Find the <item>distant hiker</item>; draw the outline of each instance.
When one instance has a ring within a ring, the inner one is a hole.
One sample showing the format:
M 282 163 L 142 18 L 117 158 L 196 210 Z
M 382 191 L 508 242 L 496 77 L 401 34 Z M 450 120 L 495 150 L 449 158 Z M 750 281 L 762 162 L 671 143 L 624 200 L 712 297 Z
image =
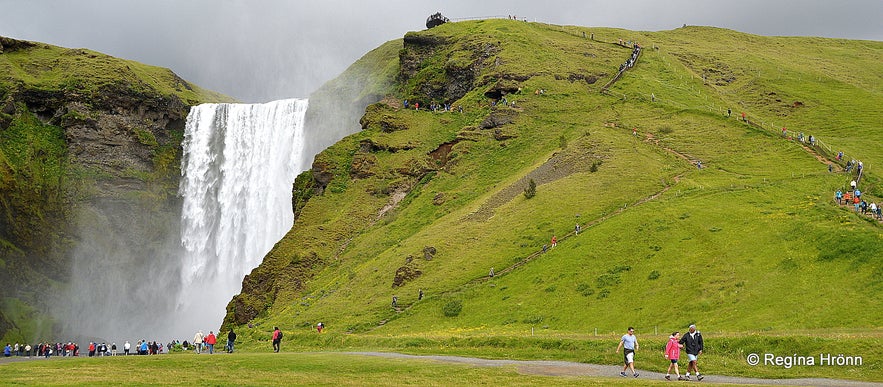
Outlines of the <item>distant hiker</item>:
M 680 354 L 680 350 L 684 346 L 678 342 L 680 338 L 680 333 L 676 331 L 672 333 L 666 346 L 665 351 L 665 358 L 671 361 L 664 379 L 670 380 L 670 372 L 673 366 L 678 380 L 683 380 L 685 379 L 680 375 L 678 362 Z
M 491 267 L 489 273 L 489 277 L 494 277 L 495 275 L 494 269 L 495 268 Z
M 6 357 L 10 357 L 12 354 L 13 349 L 9 342 L 7 343 L 4 349 L 4 356 Z
M 282 337 L 283 335 L 281 331 L 278 327 L 274 327 L 274 330 L 272 336 L 272 344 L 274 352 L 278 353 L 280 350 Z
M 130 345 L 129 341 L 126 341 L 123 347 L 125 356 L 128 356 L 131 348 L 131 343 Z
M 578 235 L 581 230 L 581 227 L 579 223 L 578 222 L 575 226 L 575 235 Z
M 394 295 L 392 298 L 392 302 L 391 304 L 393 308 L 396 308 L 397 306 L 397 296 Z
M 418 300 L 422 300 L 422 299 L 424 295 L 424 293 L 421 288 L 420 290 L 419 288 L 418 293 Z
M 690 373 L 691 369 L 696 373 L 697 380 L 701 381 L 703 377 L 700 373 L 698 367 L 698 356 L 702 354 L 704 346 L 703 339 L 701 333 L 696 330 L 696 326 L 691 324 L 689 327 L 689 333 L 683 336 L 679 341 L 679 343 L 684 345 L 685 352 L 687 353 L 689 361 L 685 378 L 686 380 L 690 380 Z
M 208 349 L 209 354 L 213 354 L 213 350 L 216 343 L 217 338 L 216 337 L 213 333 L 213 331 L 210 331 L 209 335 L 205 337 L 205 343 Z
M 228 334 L 226 347 L 227 353 L 233 353 L 235 341 L 237 336 L 233 329 L 231 328 Z
M 403 107 L 406 109 L 410 108 L 409 107 L 409 103 L 407 99 L 406 98 L 403 102 Z
M 111 350 L 111 356 L 116 356 L 117 354 L 117 345 L 114 343 L 112 343 Z
M 547 252 L 548 246 L 549 245 L 544 244 L 542 247 L 542 252 L 545 253 Z
M 696 165 L 697 165 L 697 169 L 702 169 L 702 164 L 701 160 L 697 160 Z
M 636 379 L 639 375 L 634 368 L 634 360 L 635 352 L 639 347 L 638 341 L 634 333 L 634 327 L 628 327 L 627 333 L 623 335 L 615 352 L 618 353 L 621 348 L 623 349 L 624 361 L 624 365 L 623 369 L 620 373 L 620 376 L 625 377 L 627 376 L 625 371 L 630 368 L 633 375 Z
M 857 182 L 855 180 L 851 180 L 850 185 L 852 191 L 855 191 L 857 187 Z
M 419 110 L 419 102 L 415 102 L 414 107 L 415 105 L 415 110 Z
M 731 117 L 731 110 L 729 107 L 727 110 L 727 116 L 728 118 Z
M 193 341 L 193 343 L 195 347 L 195 351 L 197 354 L 201 354 L 202 349 L 204 340 L 204 335 L 203 333 L 200 329 L 195 335 Z
M 836 160 L 841 160 L 843 156 L 843 152 L 841 151 L 839 151 L 836 157 Z
M 741 113 L 741 117 L 744 122 L 748 122 L 747 119 L 746 114 L 747 113 L 743 112 Z
M 633 136 L 636 136 L 636 138 L 638 134 L 636 128 L 633 128 Z
M 318 322 L 316 328 L 318 333 L 322 333 L 323 328 L 324 330 L 324 324 L 322 322 Z
M 842 204 L 843 194 L 841 190 L 839 188 L 835 193 L 835 198 L 838 204 L 838 205 Z
M 830 164 L 829 162 L 828 167 L 828 171 L 829 173 L 833 172 L 833 164 Z
M 815 146 L 816 144 L 816 140 L 814 136 L 812 135 L 809 136 L 809 141 L 811 146 Z
M 655 93 L 651 93 L 651 102 L 655 102 Z
M 787 137 L 787 132 L 786 127 L 783 127 L 782 130 L 782 135 L 783 137 Z

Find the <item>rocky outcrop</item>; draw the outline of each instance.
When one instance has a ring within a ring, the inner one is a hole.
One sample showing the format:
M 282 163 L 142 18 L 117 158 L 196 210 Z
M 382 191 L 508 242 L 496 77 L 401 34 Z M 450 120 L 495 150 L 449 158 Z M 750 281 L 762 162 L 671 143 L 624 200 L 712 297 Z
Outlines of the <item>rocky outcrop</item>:
M 134 246 L 152 246 L 161 227 L 175 228 L 165 221 L 178 217 L 177 185 L 180 174 L 180 146 L 189 105 L 207 97 L 194 91 L 192 86 L 166 69 L 144 67 L 135 72 L 125 61 L 82 49 L 74 50 L 0 37 L 0 66 L 19 67 L 28 77 L 14 78 L 15 73 L 0 81 L 0 131 L 13 131 L 20 136 L 6 139 L 0 150 L 28 147 L 35 157 L 0 172 L 0 214 L 0 261 L 7 265 L 0 282 L 18 292 L 3 293 L 13 295 L 37 315 L 53 308 L 48 303 L 46 281 L 63 286 L 68 281 L 76 247 L 84 238 L 102 235 L 83 228 L 113 230 Z M 112 223 L 122 217 L 140 226 L 150 224 L 150 235 Z M 36 332 L 19 331 L 28 324 L 12 320 L 9 324 L 16 334 L 36 336 Z M 29 50 L 40 50 L 24 63 L 2 56 L 16 50 L 16 58 L 29 57 Z M 179 93 L 189 93 L 185 102 Z M 47 76 L 48 71 L 64 74 Z M 32 174 L 42 170 L 39 178 Z M 6 332 L 0 326 L 0 337 Z

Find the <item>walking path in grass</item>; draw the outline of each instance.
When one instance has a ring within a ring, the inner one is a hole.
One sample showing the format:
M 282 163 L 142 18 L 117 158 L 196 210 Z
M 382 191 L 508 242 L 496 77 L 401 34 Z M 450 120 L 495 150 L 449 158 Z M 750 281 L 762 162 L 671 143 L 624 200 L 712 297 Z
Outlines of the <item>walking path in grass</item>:
M 601 365 L 562 361 L 524 360 L 500 360 L 441 355 L 410 355 L 398 353 L 380 352 L 348 352 L 344 354 L 419 360 L 428 360 L 446 363 L 464 364 L 479 367 L 497 367 L 514 366 L 520 374 L 568 377 L 618 377 L 622 367 L 613 365 Z M 704 375 L 703 384 L 770 385 L 799 386 L 825 386 L 860 387 L 883 386 L 883 383 L 866 382 L 849 380 L 814 378 L 786 379 L 766 379 L 712 375 Z M 636 369 L 639 374 L 638 380 L 653 380 L 664 381 L 664 373 Z

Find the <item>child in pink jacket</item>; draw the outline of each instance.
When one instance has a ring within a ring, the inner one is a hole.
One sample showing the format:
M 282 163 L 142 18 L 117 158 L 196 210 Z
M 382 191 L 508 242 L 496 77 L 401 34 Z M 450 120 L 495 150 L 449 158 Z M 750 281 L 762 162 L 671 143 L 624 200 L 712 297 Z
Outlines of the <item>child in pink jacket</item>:
M 673 366 L 677 376 L 677 380 L 684 380 L 682 376 L 679 373 L 678 361 L 680 354 L 680 349 L 684 346 L 681 344 L 679 344 L 679 340 L 680 336 L 679 332 L 673 332 L 666 346 L 665 351 L 665 358 L 670 360 L 671 362 L 668 368 L 667 373 L 665 377 L 666 380 L 671 380 L 670 372 Z

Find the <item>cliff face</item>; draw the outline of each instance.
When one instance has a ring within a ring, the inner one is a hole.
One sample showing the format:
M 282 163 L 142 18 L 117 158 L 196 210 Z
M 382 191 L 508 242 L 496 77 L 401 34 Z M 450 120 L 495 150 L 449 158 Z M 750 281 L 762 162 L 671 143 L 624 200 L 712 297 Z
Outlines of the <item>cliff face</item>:
M 32 324 L 46 319 L 46 313 L 59 300 L 54 295 L 65 291 L 71 281 L 83 279 L 69 277 L 77 246 L 108 233 L 121 233 L 137 247 L 164 233 L 158 230 L 136 232 L 131 223 L 164 227 L 177 216 L 177 186 L 180 173 L 180 144 L 189 107 L 198 103 L 231 99 L 204 91 L 186 82 L 167 69 L 155 68 L 82 49 L 69 49 L 0 37 L 0 99 L 0 257 L 3 306 L 0 310 L 0 337 L 31 340 L 34 335 L 52 333 L 51 324 Z M 132 211 L 122 222 L 118 215 Z

